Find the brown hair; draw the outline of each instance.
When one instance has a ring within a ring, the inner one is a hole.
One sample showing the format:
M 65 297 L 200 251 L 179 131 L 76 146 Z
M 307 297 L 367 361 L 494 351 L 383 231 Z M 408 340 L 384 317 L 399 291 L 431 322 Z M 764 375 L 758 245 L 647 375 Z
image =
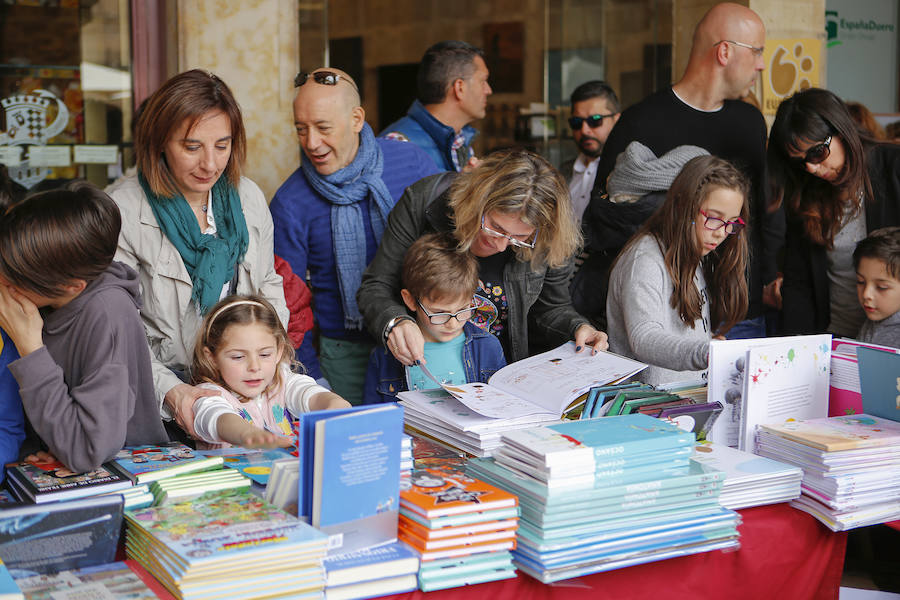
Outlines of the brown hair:
M 717 249 L 703 257 L 694 232 L 694 221 L 698 218 L 702 204 L 713 190 L 721 188 L 737 191 L 743 198 L 740 217 L 747 223 L 749 219 L 747 201 L 750 186 L 744 175 L 728 161 L 706 154 L 688 161 L 672 184 L 662 205 L 626 244 L 627 249 L 645 235 L 653 235 L 662 250 L 667 272 L 674 286 L 669 303 L 685 324 L 692 327 L 702 315 L 702 298 L 694 282 L 695 271 L 698 264 L 702 266 L 709 293 L 711 323 L 713 331 L 726 332 L 736 323 L 744 318 L 748 305 L 748 289 L 745 272 L 748 253 L 747 236 L 744 231 L 727 236 Z
M 858 243 L 852 255 L 854 268 L 858 269 L 859 263 L 862 258 L 870 258 L 882 261 L 891 277 L 900 281 L 900 227 L 895 226 L 881 228 L 873 231 L 864 239 Z
M 854 121 L 871 136 L 878 140 L 886 140 L 886 134 L 884 129 L 875 118 L 873 114 L 864 104 L 858 102 L 850 101 L 845 103 L 849 114 Z
M 86 181 L 74 181 L 62 188 L 34 194 L 9 207 L 0 219 L 0 275 L 15 286 L 49 298 L 56 298 L 63 294 L 61 287 L 80 279 L 90 284 L 110 266 L 116 252 L 121 223 L 118 206 L 102 191 Z
M 177 129 L 187 122 L 189 132 L 201 118 L 210 112 L 221 111 L 228 117 L 231 127 L 231 154 L 223 176 L 234 186 L 238 185 L 246 154 L 246 137 L 240 108 L 227 85 L 214 74 L 197 69 L 178 74 L 170 79 L 146 100 L 136 124 L 134 136 L 134 148 L 139 172 L 144 176 L 155 194 L 165 197 L 175 197 L 179 192 L 164 155 L 166 144 Z
M 478 261 L 471 253 L 459 250 L 455 239 L 449 234 L 432 233 L 420 237 L 406 250 L 402 270 L 402 285 L 416 299 L 454 298 L 473 294 L 478 286 Z
M 767 162 L 772 203 L 770 208 L 776 208 L 784 202 L 788 210 L 802 222 L 803 231 L 809 240 L 830 249 L 835 235 L 840 230 L 844 212 L 856 202 L 860 193 L 869 198 L 874 197 L 867 169 L 867 150 L 878 141 L 862 130 L 851 117 L 844 102 L 832 92 L 817 88 L 809 88 L 795 94 L 780 103 L 770 134 L 767 150 Z M 834 183 L 827 182 L 807 172 L 789 153 L 798 149 L 801 144 L 824 141 L 829 136 L 839 139 L 844 149 L 845 162 L 838 179 Z
M 454 234 L 461 250 L 468 250 L 480 232 L 483 215 L 493 211 L 516 215 L 526 224 L 538 230 L 534 249 L 513 247 L 519 260 L 531 262 L 533 269 L 544 265 L 555 269 L 567 263 L 581 247 L 582 237 L 572 209 L 567 185 L 557 170 L 541 156 L 522 148 L 494 152 L 486 157 L 478 167 L 457 177 L 449 189 L 449 202 L 455 227 Z
M 194 348 L 191 372 L 193 383 L 207 382 L 217 385 L 223 385 L 221 374 L 213 359 L 208 357 L 203 350 L 208 347 L 211 355 L 215 355 L 223 342 L 223 338 L 230 325 L 261 324 L 276 338 L 277 350 L 281 355 L 280 363 L 272 382 L 266 389 L 264 393 L 270 393 L 281 385 L 281 364 L 293 366 L 295 362 L 291 342 L 273 306 L 263 297 L 256 295 L 232 295 L 223 299 L 213 306 L 207 314 L 198 333 Z

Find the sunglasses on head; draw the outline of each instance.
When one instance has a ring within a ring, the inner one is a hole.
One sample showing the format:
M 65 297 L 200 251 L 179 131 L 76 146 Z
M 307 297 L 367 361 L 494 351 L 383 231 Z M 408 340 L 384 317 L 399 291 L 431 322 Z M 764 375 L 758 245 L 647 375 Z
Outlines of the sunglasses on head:
M 342 80 L 351 85 L 354 89 L 358 91 L 356 84 L 348 78 L 332 71 L 324 70 L 309 73 L 301 71 L 296 76 L 294 80 L 294 87 L 298 88 L 304 85 L 311 77 L 315 83 L 322 85 L 335 86 Z
M 806 152 L 804 156 L 797 159 L 800 163 L 817 164 L 821 163 L 829 157 L 830 153 L 830 144 L 833 136 L 829 135 L 821 142 L 810 147 Z
M 608 118 L 612 117 L 617 113 L 612 113 L 604 115 L 597 114 L 586 117 L 581 117 L 573 116 L 568 119 L 568 122 L 572 130 L 577 130 L 581 129 L 583 123 L 586 121 L 589 127 L 593 129 L 601 126 L 604 118 Z

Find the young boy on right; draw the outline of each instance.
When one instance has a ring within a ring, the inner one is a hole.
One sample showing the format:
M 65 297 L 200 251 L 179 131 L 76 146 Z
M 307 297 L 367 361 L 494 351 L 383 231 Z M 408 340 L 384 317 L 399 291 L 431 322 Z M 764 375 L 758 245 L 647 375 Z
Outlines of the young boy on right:
M 868 320 L 863 324 L 857 337 L 859 341 L 892 347 L 900 349 L 900 226 L 882 228 L 871 232 L 868 237 L 858 243 L 853 255 L 853 260 L 857 275 L 857 291 L 859 301 L 865 311 Z
M 427 234 L 410 245 L 404 258 L 401 295 L 406 307 L 415 317 L 425 339 L 424 353 L 428 371 L 443 383 L 461 383 L 484 382 L 506 364 L 501 345 L 497 338 L 469 321 L 475 309 L 474 294 L 479 284 L 477 259 L 468 252 L 458 252 L 456 240 L 446 234 Z M 378 346 L 371 353 L 362 403 L 373 404 L 396 401 L 396 393 L 410 389 L 433 389 L 438 387 L 418 366 L 404 367 L 386 348 Z

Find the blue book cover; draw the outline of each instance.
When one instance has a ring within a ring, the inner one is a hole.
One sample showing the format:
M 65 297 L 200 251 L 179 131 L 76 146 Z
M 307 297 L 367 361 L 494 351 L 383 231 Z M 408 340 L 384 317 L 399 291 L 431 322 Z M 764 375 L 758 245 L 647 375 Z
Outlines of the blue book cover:
M 121 530 L 123 513 L 123 498 L 118 495 L 109 495 L 53 503 L 20 505 L 0 511 L 0 557 L 15 578 L 82 568 L 112 562 L 114 558 Z
M 557 465 L 578 463 L 592 466 L 596 463 L 638 452 L 657 450 L 662 452 L 685 446 L 693 447 L 695 440 L 694 434 L 682 430 L 674 424 L 659 420 L 643 414 L 631 414 L 619 416 L 566 422 L 507 432 L 502 435 L 503 441 L 514 446 L 517 450 L 539 457 L 548 468 Z
M 312 497 L 315 450 L 315 428 L 318 421 L 344 415 L 373 409 L 373 405 L 361 405 L 348 408 L 317 411 L 300 414 L 296 423 L 297 431 L 297 449 L 300 468 L 300 474 L 298 484 L 298 516 L 310 520 L 312 513 Z
M 328 556 L 323 562 L 326 572 L 326 587 L 351 584 L 381 578 L 414 573 L 419 570 L 419 561 L 418 554 L 403 542 L 393 542 L 388 544 L 363 549 L 350 553 Z
M 400 487 L 400 450 L 403 427 L 403 408 L 395 403 L 373 407 L 368 410 L 349 413 L 321 420 L 316 422 L 311 524 L 332 536 L 329 543 L 330 551 L 343 553 L 370 546 L 396 540 Z
M 222 457 L 224 466 L 236 470 L 253 481 L 262 485 L 267 485 L 272 471 L 272 463 L 276 460 L 292 457 L 292 452 L 282 448 L 270 449 L 248 449 L 237 447 L 214 449 L 198 451 L 201 455 L 211 457 Z
M 0 598 L 16 599 L 25 597 L 12 577 L 9 571 L 0 559 Z
M 863 412 L 869 415 L 900 422 L 900 354 L 864 347 L 858 347 L 857 354 Z

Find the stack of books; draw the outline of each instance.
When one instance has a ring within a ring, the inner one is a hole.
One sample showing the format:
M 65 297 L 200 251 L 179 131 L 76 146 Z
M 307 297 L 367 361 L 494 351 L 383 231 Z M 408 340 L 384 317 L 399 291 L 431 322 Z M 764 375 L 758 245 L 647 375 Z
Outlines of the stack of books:
M 757 435 L 757 453 L 799 467 L 803 470 L 802 495 L 790 504 L 814 516 L 835 532 L 900 519 L 900 423 L 866 414 L 853 415 L 787 422 L 782 425 L 760 425 Z
M 132 486 L 132 481 L 123 474 L 119 473 L 112 462 L 105 463 L 95 470 L 85 473 L 74 473 L 57 461 L 51 462 L 31 462 L 11 463 L 6 465 L 8 487 L 18 501 L 28 503 L 42 503 L 63 500 L 67 500 L 124 490 Z
M 411 435 L 403 434 L 401 438 L 400 471 L 401 479 L 408 478 L 413 468 L 413 462 L 412 439 Z
M 545 583 L 661 559 L 738 546 L 739 514 L 719 506 L 719 495 L 725 473 L 690 460 L 695 437 L 672 424 L 643 414 L 628 415 L 570 422 L 511 433 L 503 437 L 508 447 L 491 459 L 472 459 L 466 471 L 518 496 L 521 513 L 517 547 L 513 552 L 514 566 Z
M 265 490 L 265 500 L 295 516 L 298 516 L 298 489 L 300 473 L 299 459 L 294 457 L 273 461 L 272 468 Z
M 221 457 L 223 466 L 236 470 L 252 481 L 263 486 L 267 485 L 275 461 L 289 458 L 293 455 L 289 450 L 281 448 L 269 449 L 249 449 L 237 447 L 201 450 L 197 453 L 207 457 Z
M 787 502 L 800 496 L 803 471 L 798 467 L 719 444 L 707 442 L 695 447 L 693 460 L 705 464 L 726 474 L 720 495 L 720 506 L 734 510 L 761 505 Z
M 112 461 L 118 470 L 137 484 L 151 482 L 179 475 L 221 468 L 224 460 L 220 457 L 208 457 L 201 454 L 180 442 L 170 442 L 165 444 L 151 445 L 128 446 L 119 451 Z
M 126 513 L 126 550 L 128 557 L 138 562 L 179 599 L 261 597 L 312 594 L 320 594 L 326 585 L 322 560 L 326 553 L 327 537 L 315 529 L 263 500 L 248 489 L 207 493 L 187 503 L 148 508 Z
M 419 567 L 418 555 L 410 548 L 399 541 L 388 544 L 360 550 L 342 555 L 328 556 L 324 561 L 326 575 L 325 600 L 352 600 L 408 592 L 417 589 L 417 574 Z
M 177 476 L 157 480 L 150 484 L 150 491 L 154 497 L 154 505 L 159 505 L 185 502 L 208 492 L 221 490 L 240 489 L 249 489 L 252 481 L 235 469 L 221 468 L 216 470 Z
M 442 469 L 417 469 L 412 473 L 408 488 L 401 491 L 398 538 L 418 552 L 421 562 L 419 573 L 419 587 L 423 592 L 515 577 L 509 550 L 514 549 L 518 522 L 517 498 L 511 494 L 467 475 L 463 470 L 447 467 Z

